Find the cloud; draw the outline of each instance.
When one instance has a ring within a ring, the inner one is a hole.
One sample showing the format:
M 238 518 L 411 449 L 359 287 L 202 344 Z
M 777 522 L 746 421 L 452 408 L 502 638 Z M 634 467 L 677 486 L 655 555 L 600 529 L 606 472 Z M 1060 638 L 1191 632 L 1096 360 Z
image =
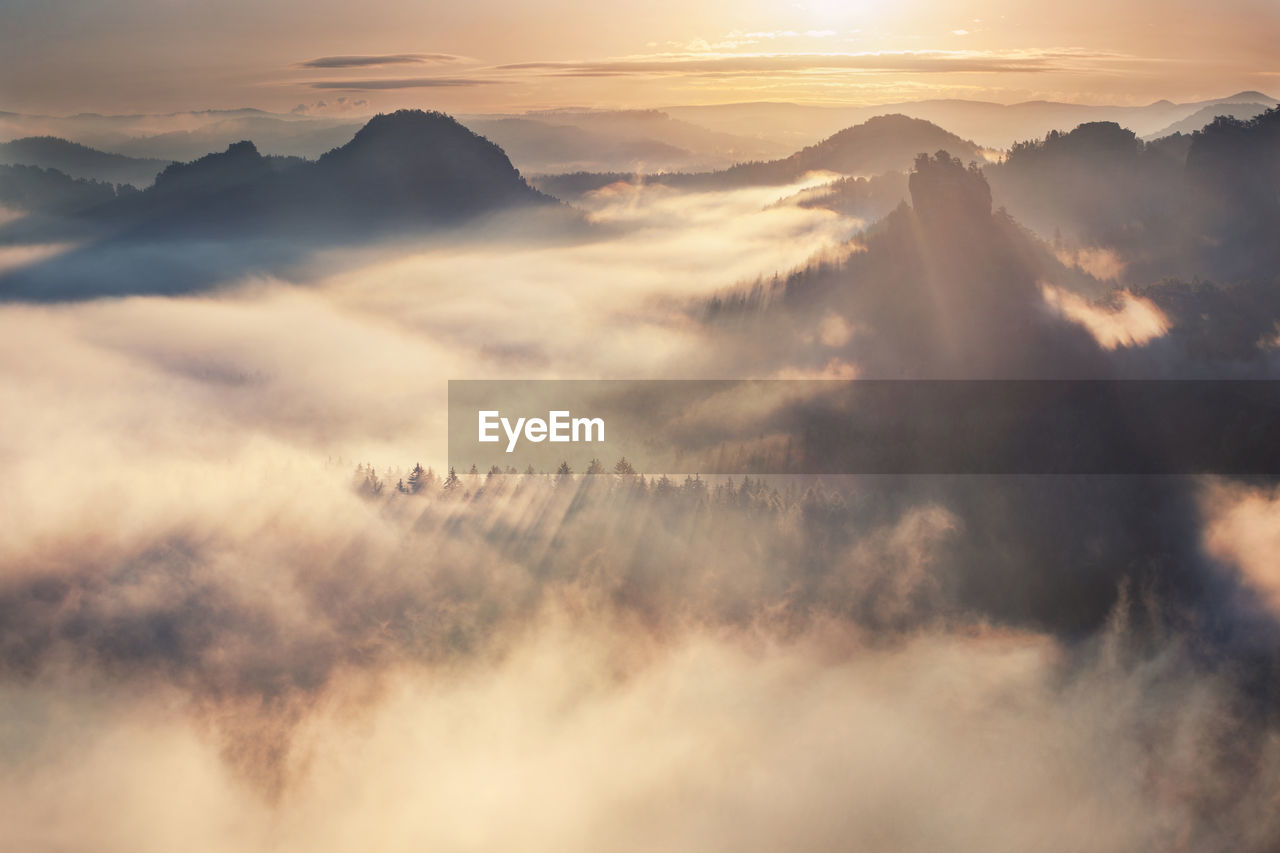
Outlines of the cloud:
M 1206 503 L 1208 519 L 1205 545 L 1214 555 L 1239 566 L 1247 584 L 1259 594 L 1273 613 L 1280 614 L 1280 567 L 1274 558 L 1280 545 L 1280 490 L 1219 483 L 1207 494 Z
M 1119 347 L 1141 346 L 1166 334 L 1172 324 L 1162 311 L 1149 299 L 1134 295 L 1126 290 L 1116 291 L 1111 305 L 1096 305 L 1080 296 L 1042 282 L 1041 291 L 1046 304 L 1064 317 L 1088 330 L 1101 347 L 1107 350 L 1114 350 Z
M 291 110 L 291 114 L 304 115 L 319 113 L 348 112 L 362 110 L 369 106 L 369 101 L 363 98 L 348 98 L 343 96 L 335 99 L 331 102 L 323 100 L 310 104 L 299 104 Z
M 428 78 L 370 79 L 314 81 L 304 84 L 309 88 L 322 90 L 371 91 L 422 88 L 471 87 L 497 84 L 498 81 L 470 78 Z
M 33 245 L 0 246 L 0 274 L 7 273 L 39 262 L 56 256 L 73 248 L 73 244 L 43 244 Z
M 1125 271 L 1125 263 L 1118 252 L 1112 249 L 1097 247 L 1062 247 L 1055 250 L 1055 254 L 1063 264 L 1076 267 L 1102 281 L 1120 281 Z
M 321 57 L 298 63 L 295 67 L 322 69 L 375 67 L 391 65 L 418 64 L 442 64 L 457 61 L 459 57 L 448 54 L 435 53 L 427 54 L 416 53 L 410 54 L 364 55 L 345 55 Z
M 777 642 L 695 631 L 658 646 L 627 626 L 563 608 L 548 612 L 507 657 L 477 668 L 397 671 L 379 690 L 373 708 L 353 707 L 360 680 L 348 678 L 348 697 L 319 704 L 297 740 L 294 758 L 308 771 L 274 806 L 246 795 L 202 730 L 164 708 L 148 708 L 108 690 L 71 705 L 43 684 L 6 691 L 7 718 L 43 744 L 36 768 L 0 778 L 0 814 L 9 837 L 23 849 L 93 849 L 111 853 L 144 848 L 328 853 L 356 848 L 548 851 L 733 849 L 751 853 L 882 847 L 910 853 L 948 848 L 991 851 L 1177 849 L 1186 838 L 1205 850 L 1261 850 L 1277 828 L 1273 802 L 1277 747 L 1256 735 L 1232 744 L 1233 695 L 1217 678 L 1187 669 L 1177 651 L 1140 663 L 1102 649 L 1075 670 L 1062 664 L 1062 648 L 1034 634 L 988 631 L 969 636 L 929 634 L 898 644 L 864 644 L 830 626 Z

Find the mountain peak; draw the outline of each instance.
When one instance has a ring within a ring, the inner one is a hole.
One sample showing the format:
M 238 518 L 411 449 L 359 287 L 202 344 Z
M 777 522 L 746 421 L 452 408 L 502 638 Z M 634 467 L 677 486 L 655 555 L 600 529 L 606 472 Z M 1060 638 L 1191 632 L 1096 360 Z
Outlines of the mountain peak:
M 917 153 L 947 150 L 966 159 L 977 159 L 980 153 L 977 146 L 929 121 L 900 114 L 887 114 L 873 117 L 859 124 L 846 128 L 793 156 L 803 159 L 809 169 L 822 168 L 849 174 L 875 174 L 907 167 Z
M 443 113 L 417 110 L 402 110 L 375 116 L 345 145 L 330 151 L 321 157 L 316 166 L 354 199 L 361 199 L 373 208 L 385 211 L 448 207 L 479 209 L 535 196 L 501 148 Z
M 367 122 L 348 143 L 325 154 L 320 159 L 350 156 L 376 150 L 379 155 L 410 153 L 422 147 L 451 142 L 469 142 L 473 144 L 494 146 L 446 114 L 434 111 L 412 110 L 406 109 L 376 115 Z
M 227 150 L 223 155 L 236 158 L 259 159 L 261 155 L 256 146 L 252 141 L 246 140 L 241 140 L 228 146 Z
M 843 129 L 832 135 L 826 141 L 831 141 L 850 137 L 877 134 L 920 133 L 940 132 L 950 136 L 952 134 L 930 121 L 912 117 L 899 113 L 892 113 L 873 116 L 860 123 Z
M 464 127 L 452 117 L 439 111 L 414 109 L 401 109 L 390 113 L 379 113 L 369 119 L 356 136 L 401 131 L 415 129 L 435 128 L 449 126 L 460 128 Z
M 1260 102 L 1275 103 L 1276 99 L 1263 93 L 1252 90 L 1239 92 L 1222 100 L 1226 101 L 1233 102 L 1239 101 L 1248 102 Z
M 156 178 L 155 185 L 156 189 L 171 190 L 179 189 L 188 190 L 202 188 L 209 190 L 224 189 L 259 178 L 271 169 L 252 141 L 243 140 L 232 144 L 224 152 L 208 154 L 189 163 L 175 163 L 164 169 Z

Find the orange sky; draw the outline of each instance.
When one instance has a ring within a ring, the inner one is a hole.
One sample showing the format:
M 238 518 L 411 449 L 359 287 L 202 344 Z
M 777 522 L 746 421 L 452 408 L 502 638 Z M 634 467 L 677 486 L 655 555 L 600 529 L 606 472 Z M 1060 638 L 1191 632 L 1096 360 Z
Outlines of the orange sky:
M 589 4 L 564 0 L 472 0 L 448 3 L 363 0 L 4 0 L 0 33 L 0 109 L 28 112 L 146 112 L 248 106 L 284 111 L 303 103 L 313 110 L 369 112 L 403 106 L 430 106 L 452 111 L 494 111 L 563 106 L 642 106 L 760 100 L 858 104 L 940 97 L 961 97 L 1009 102 L 1036 99 L 1121 103 L 1213 98 L 1244 89 L 1280 90 L 1280 3 L 1275 0 L 1083 0 L 1054 4 L 990 0 L 947 2 L 943 0 L 678 0 Z

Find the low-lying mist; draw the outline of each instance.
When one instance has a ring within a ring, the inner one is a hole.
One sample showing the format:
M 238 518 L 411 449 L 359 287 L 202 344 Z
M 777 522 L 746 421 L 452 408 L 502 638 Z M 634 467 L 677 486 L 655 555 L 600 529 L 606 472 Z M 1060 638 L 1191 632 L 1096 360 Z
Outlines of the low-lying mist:
M 197 294 L 0 305 L 0 654 L 0 822 L 16 845 L 29 850 L 668 849 L 1266 850 L 1274 843 L 1280 778 L 1274 687 L 1276 587 L 1268 550 L 1280 505 L 1269 486 L 1189 479 L 1165 493 L 1150 484 L 666 480 L 625 475 L 443 478 L 448 378 L 701 378 L 816 373 L 833 359 L 855 374 L 898 358 L 923 371 L 1031 316 L 1042 324 L 982 351 L 989 360 L 1022 356 L 1043 327 L 1056 351 L 1100 358 L 1159 336 L 1129 302 L 1111 326 L 1074 302 L 1049 303 L 1023 254 L 1001 254 L 1019 278 L 947 297 L 956 322 L 920 329 L 894 299 L 920 297 L 907 278 L 855 291 L 817 278 L 836 269 L 866 283 L 885 262 L 871 239 L 847 243 L 863 224 L 821 209 L 775 204 L 808 184 L 689 194 L 662 187 L 606 186 L 581 200 L 593 238 L 324 250 L 282 275 L 239 277 Z M 817 256 L 829 263 L 769 332 L 769 306 L 750 305 L 751 322 L 708 322 L 708 304 L 800 268 Z M 981 278 L 932 254 L 928 285 Z M 434 478 L 415 495 L 394 487 L 420 461 Z M 886 321 L 871 346 L 855 309 Z M 988 320 L 962 308 L 1012 304 Z

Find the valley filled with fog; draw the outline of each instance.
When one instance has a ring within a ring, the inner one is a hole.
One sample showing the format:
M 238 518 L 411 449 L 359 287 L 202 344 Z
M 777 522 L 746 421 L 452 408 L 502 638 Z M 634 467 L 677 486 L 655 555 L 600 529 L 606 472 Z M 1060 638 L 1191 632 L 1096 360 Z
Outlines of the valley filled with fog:
M 610 457 L 598 471 L 450 471 L 446 429 L 449 379 L 1280 379 L 1280 107 L 1249 91 L 1220 101 L 1121 108 L 944 103 L 759 115 L 766 106 L 459 116 L 403 110 L 361 122 L 290 115 L 2 116 L 0 156 L 0 698 L 0 824 L 17 850 L 221 850 L 1270 850 L 1280 830 L 1280 489 L 1267 477 L 720 477 L 632 469 Z M 783 393 L 752 406 L 724 403 L 726 441 L 785 442 L 777 417 L 802 418 L 814 401 Z

